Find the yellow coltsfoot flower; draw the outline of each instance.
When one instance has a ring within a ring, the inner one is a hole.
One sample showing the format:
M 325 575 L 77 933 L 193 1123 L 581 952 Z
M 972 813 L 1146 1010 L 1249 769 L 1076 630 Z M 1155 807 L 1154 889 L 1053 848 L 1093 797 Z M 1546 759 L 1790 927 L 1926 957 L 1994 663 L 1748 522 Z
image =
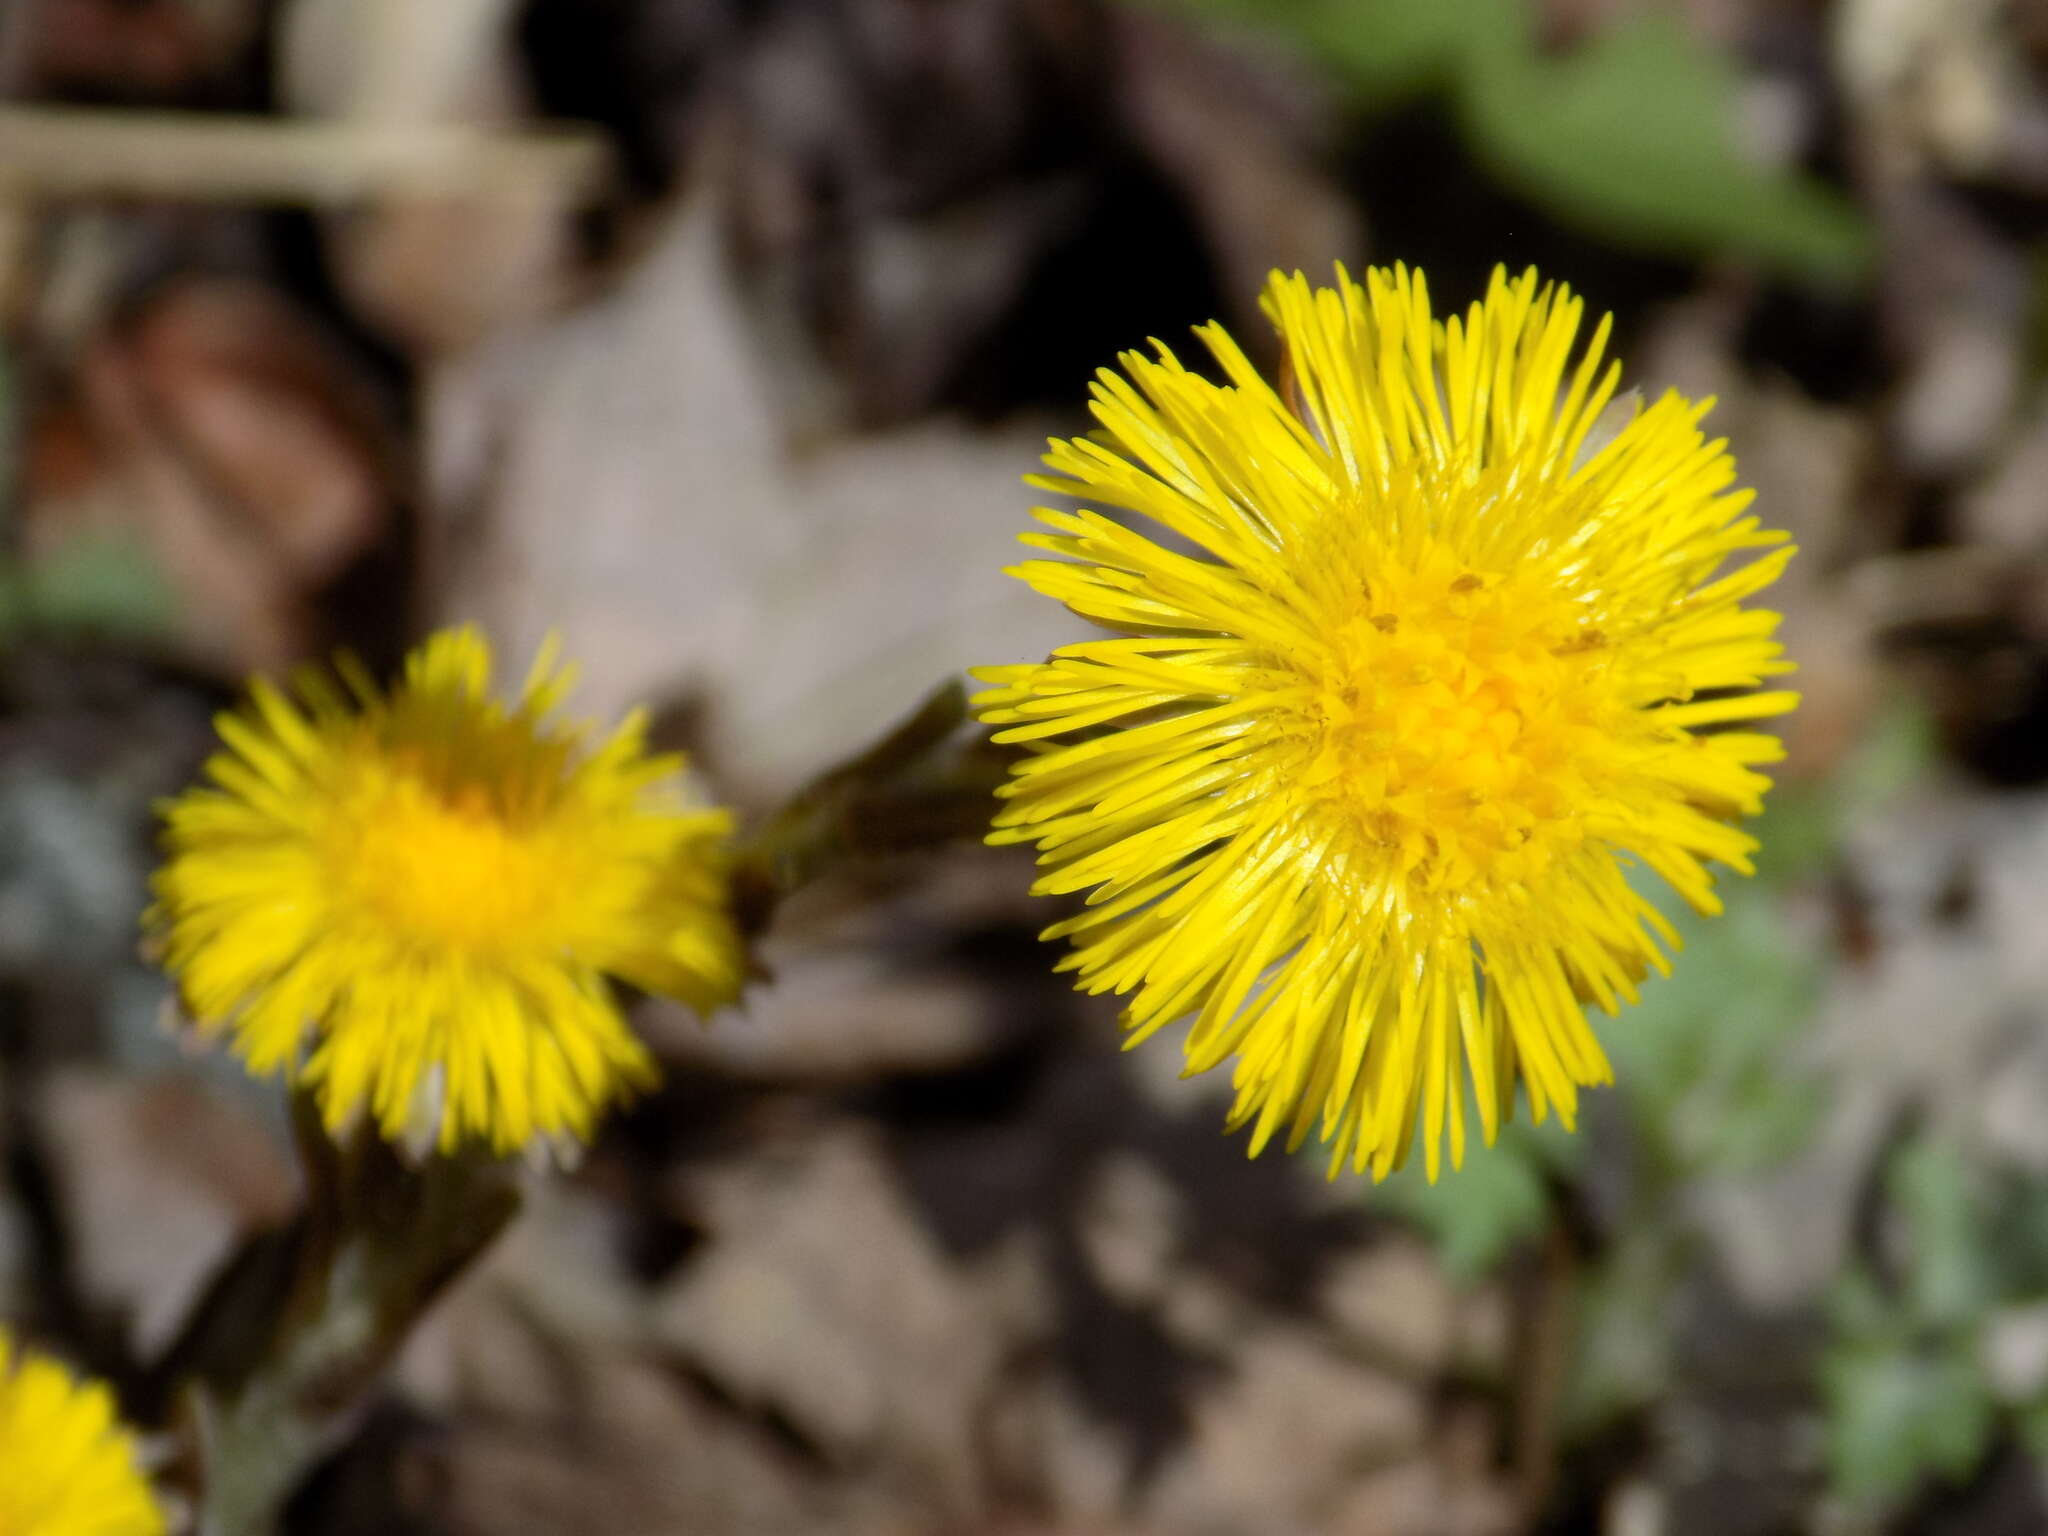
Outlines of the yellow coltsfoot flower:
M 1286 349 L 1281 388 L 1267 384 L 1218 325 L 1200 331 L 1227 383 L 1188 372 L 1165 347 L 1098 376 L 1094 439 L 1053 442 L 1041 488 L 1147 517 L 1172 538 L 1162 542 L 1095 511 L 1042 510 L 1027 542 L 1066 559 L 1027 561 L 1012 573 L 1115 635 L 1063 647 L 1042 664 L 988 668 L 976 707 L 1004 741 L 1027 744 L 991 841 L 1037 844 L 1043 894 L 1091 891 L 1085 909 L 1046 931 L 1074 942 L 1063 964 L 1087 991 L 1126 994 L 1130 1044 L 1189 1015 L 1188 1073 L 1235 1058 L 1233 1126 L 1251 1122 L 1254 1154 L 1281 1130 L 1294 1148 L 1314 1129 L 1360 1172 L 1400 1166 L 1421 1123 L 1431 1177 L 1446 1139 L 1455 1165 L 1466 1146 L 1466 1074 L 1489 1142 L 1525 1082 L 1533 1115 L 1574 1119 L 1578 1088 L 1611 1078 L 1583 1004 L 1613 1012 L 1677 937 L 1626 874 L 1646 865 L 1701 911 L 1716 910 L 1708 860 L 1747 872 L 1754 840 L 1728 823 L 1759 808 L 1777 741 L 1730 725 L 1787 711 L 1797 695 L 1754 688 L 1784 670 L 1772 614 L 1739 606 L 1776 577 L 1793 551 L 1749 516 L 1726 447 L 1698 429 L 1709 406 L 1668 394 L 1595 443 L 1620 375 L 1602 362 L 1609 321 L 1577 350 L 1582 304 L 1563 289 L 1500 273 L 1463 318 L 1433 319 L 1422 274 L 1398 267 L 1325 288 L 1275 274 L 1263 300 Z M 1726 573 L 1729 557 L 1770 549 Z
M 401 682 L 383 691 L 348 657 L 337 662 L 338 681 L 310 669 L 295 680 L 296 700 L 259 680 L 246 707 L 217 721 L 226 748 L 207 764 L 212 786 L 192 789 L 164 807 L 166 855 L 147 922 L 201 1031 L 226 1034 L 253 1073 L 293 1075 L 311 1086 L 332 1129 L 366 1110 L 390 1139 L 432 1137 L 444 1151 L 476 1141 L 507 1152 L 537 1140 L 588 1139 L 605 1105 L 654 1076 L 650 1056 L 625 1023 L 607 977 L 711 1010 L 738 994 L 744 957 L 726 905 L 727 813 L 691 804 L 680 787 L 681 759 L 648 753 L 638 715 L 594 745 L 585 729 L 551 720 L 572 680 L 545 648 L 514 705 L 491 698 L 491 652 L 474 630 L 437 633 L 408 659 Z
M 52 1359 L 17 1348 L 5 1329 L 0 1329 L 0 1532 L 8 1536 L 161 1536 L 167 1522 L 139 1465 L 135 1438 L 119 1421 L 112 1392 L 104 1384 L 82 1381 Z

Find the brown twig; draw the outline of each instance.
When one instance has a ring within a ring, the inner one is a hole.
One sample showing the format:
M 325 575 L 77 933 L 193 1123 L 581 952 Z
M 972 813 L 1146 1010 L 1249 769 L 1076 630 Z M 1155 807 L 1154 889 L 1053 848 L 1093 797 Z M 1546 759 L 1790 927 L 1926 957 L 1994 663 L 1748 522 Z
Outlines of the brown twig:
M 348 204 L 392 193 L 490 199 L 543 197 L 571 202 L 596 190 L 609 172 L 608 148 L 596 130 L 562 126 L 528 131 L 489 131 L 459 125 L 348 120 L 316 121 L 239 115 L 32 106 L 0 106 L 0 199 L 109 197 L 326 205 Z
M 1513 1481 L 1524 1530 L 1538 1526 L 1555 1484 L 1559 1443 L 1559 1408 L 1571 1359 L 1578 1293 L 1579 1259 L 1572 1236 L 1561 1221 L 1553 1220 L 1545 1235 L 1532 1281 L 1524 1292 L 1516 1326 L 1519 1372 L 1513 1395 Z

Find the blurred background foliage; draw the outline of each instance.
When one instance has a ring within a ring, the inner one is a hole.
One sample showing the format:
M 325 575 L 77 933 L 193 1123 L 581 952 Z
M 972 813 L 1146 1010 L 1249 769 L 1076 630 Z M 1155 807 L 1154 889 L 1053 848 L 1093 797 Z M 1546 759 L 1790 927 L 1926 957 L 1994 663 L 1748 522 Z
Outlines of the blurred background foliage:
M 1328 64 L 1362 113 L 1382 112 L 1427 95 L 1444 99 L 1477 160 L 1515 189 L 1586 232 L 1638 249 L 1687 258 L 1734 257 L 1784 274 L 1819 281 L 1852 282 L 1867 270 L 1872 232 L 1854 203 L 1822 180 L 1744 151 L 1739 73 L 1721 51 L 1672 14 L 1649 8 L 1623 15 L 1577 48 L 1561 53 L 1539 47 L 1533 0 L 1450 0 L 1423 6 L 1404 0 L 1200 0 L 1198 10 L 1284 35 Z

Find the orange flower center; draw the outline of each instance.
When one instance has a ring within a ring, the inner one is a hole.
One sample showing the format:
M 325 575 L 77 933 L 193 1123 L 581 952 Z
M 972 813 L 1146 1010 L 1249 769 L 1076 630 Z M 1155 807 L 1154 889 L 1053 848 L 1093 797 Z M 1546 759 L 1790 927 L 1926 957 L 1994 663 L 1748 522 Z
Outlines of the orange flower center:
M 552 953 L 569 939 L 580 859 L 540 818 L 511 816 L 479 785 L 435 786 L 394 758 L 360 761 L 352 791 L 339 798 L 321 843 L 341 910 L 374 915 L 392 937 L 424 947 L 496 955 L 519 951 Z
M 1606 639 L 1571 595 L 1524 574 L 1505 578 L 1468 569 L 1438 546 L 1409 568 L 1376 570 L 1356 612 L 1335 627 L 1318 673 L 1307 735 L 1315 745 L 1303 781 L 1353 833 L 1352 844 L 1378 872 L 1392 872 L 1418 891 L 1446 892 L 1527 882 L 1587 836 L 1585 812 L 1612 784 L 1628 721 Z

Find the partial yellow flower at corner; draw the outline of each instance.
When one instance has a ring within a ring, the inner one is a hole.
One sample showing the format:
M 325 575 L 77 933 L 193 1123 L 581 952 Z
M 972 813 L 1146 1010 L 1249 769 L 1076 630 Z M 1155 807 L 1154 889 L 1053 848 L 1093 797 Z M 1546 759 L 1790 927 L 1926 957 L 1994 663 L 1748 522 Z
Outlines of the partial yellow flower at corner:
M 104 1384 L 80 1380 L 53 1359 L 17 1348 L 6 1330 L 0 1328 L 0 1532 L 8 1536 L 159 1536 L 167 1530 L 166 1519 L 139 1465 L 136 1439 L 119 1421 L 112 1392 Z
M 1432 1179 L 1445 1141 L 1456 1165 L 1467 1143 L 1467 1080 L 1488 1142 L 1526 1084 L 1532 1115 L 1574 1121 L 1578 1090 L 1612 1075 L 1583 1014 L 1588 1001 L 1613 1014 L 1678 938 L 1626 873 L 1647 866 L 1700 911 L 1717 910 L 1709 862 L 1747 873 L 1754 840 L 1729 823 L 1759 809 L 1778 741 L 1737 725 L 1790 710 L 1797 695 L 1757 687 L 1790 668 L 1772 637 L 1779 617 L 1740 604 L 1777 578 L 1793 550 L 1749 515 L 1730 455 L 1698 427 L 1711 404 L 1668 394 L 1593 444 L 1620 377 L 1603 359 L 1608 320 L 1579 348 L 1582 303 L 1563 289 L 1501 272 L 1463 317 L 1434 318 L 1422 275 L 1397 266 L 1323 288 L 1275 273 L 1263 300 L 1285 346 L 1282 388 L 1268 384 L 1218 325 L 1199 330 L 1226 382 L 1191 373 L 1168 351 L 1127 354 L 1093 386 L 1095 438 L 1053 442 L 1039 487 L 1082 501 L 1083 511 L 1044 510 L 1026 542 L 1064 558 L 1028 561 L 1011 572 L 1112 635 L 1065 646 L 1043 663 L 982 669 L 977 711 L 1030 754 L 1015 767 L 991 841 L 1037 844 L 1043 894 L 1089 893 L 1083 910 L 1050 928 L 1085 991 L 1125 994 L 1130 1044 L 1187 1017 L 1190 1074 L 1234 1060 L 1232 1126 L 1252 1124 L 1251 1149 L 1317 1134 L 1358 1171 L 1399 1167 L 1420 1130 Z M 1175 548 L 1086 505 L 1139 513 L 1180 544 Z
M 444 1151 L 479 1142 L 505 1153 L 538 1141 L 588 1140 L 606 1106 L 654 1078 L 653 1061 L 622 1018 L 611 978 L 710 1012 L 739 993 L 745 960 L 727 905 L 728 814 L 686 798 L 680 757 L 650 754 L 638 714 L 603 739 L 553 718 L 573 679 L 546 646 L 513 704 L 492 697 L 490 648 L 469 628 L 436 633 L 408 658 L 400 682 L 383 690 L 346 656 L 333 676 L 308 668 L 287 693 L 258 680 L 245 707 L 217 720 L 225 748 L 206 765 L 209 780 L 165 805 L 164 857 L 146 922 L 200 1031 L 226 1036 L 254 1074 L 287 1074 L 311 1086 L 332 1129 L 366 1111 L 391 1140 L 430 1134 Z

